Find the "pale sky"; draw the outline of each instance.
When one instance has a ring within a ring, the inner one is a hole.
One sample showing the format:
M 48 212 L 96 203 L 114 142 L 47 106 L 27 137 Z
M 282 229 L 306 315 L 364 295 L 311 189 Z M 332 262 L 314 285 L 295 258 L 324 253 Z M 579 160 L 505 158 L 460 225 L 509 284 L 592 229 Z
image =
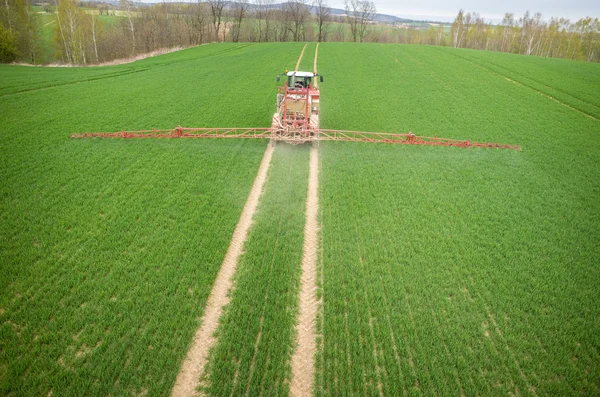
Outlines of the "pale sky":
M 514 13 L 516 18 L 520 17 L 528 10 L 532 13 L 541 12 L 544 19 L 548 20 L 552 17 L 564 17 L 575 20 L 588 16 L 600 18 L 600 0 L 573 0 L 569 1 L 561 0 L 511 0 L 497 1 L 457 0 L 405 0 L 401 1 L 387 0 L 374 0 L 378 12 L 413 19 L 436 19 L 444 21 L 452 21 L 461 8 L 468 12 L 477 12 L 488 21 L 499 22 L 506 12 Z M 343 8 L 343 0 L 328 0 L 329 6 L 336 8 Z

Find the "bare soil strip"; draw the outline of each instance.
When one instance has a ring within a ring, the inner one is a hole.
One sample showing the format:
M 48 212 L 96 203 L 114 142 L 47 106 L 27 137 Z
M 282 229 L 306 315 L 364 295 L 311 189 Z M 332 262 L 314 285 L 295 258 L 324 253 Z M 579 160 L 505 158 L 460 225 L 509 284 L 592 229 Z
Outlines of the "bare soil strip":
M 267 173 L 275 147 L 269 144 L 265 152 L 256 178 L 235 230 L 229 247 L 206 304 L 200 327 L 196 331 L 191 346 L 185 358 L 171 393 L 172 397 L 196 396 L 200 378 L 204 371 L 210 350 L 216 341 L 214 334 L 216 330 L 224 307 L 229 301 L 229 292 L 232 287 L 234 274 L 252 223 L 252 219 L 257 207 L 267 177 Z M 295 68 L 298 69 L 308 42 L 303 47 Z
M 308 194 L 306 208 L 306 220 L 304 232 L 304 240 L 300 297 L 298 322 L 296 326 L 298 345 L 291 359 L 292 374 L 290 390 L 292 396 L 311 396 L 314 378 L 314 359 L 316 347 L 316 318 L 318 310 L 318 305 L 316 293 L 317 287 L 318 222 L 317 218 L 318 210 L 318 173 L 319 169 L 318 152 L 317 147 L 312 147 L 310 154 Z
M 302 59 L 306 48 L 308 44 L 309 43 L 306 43 L 303 48 L 299 57 L 296 64 L 295 69 L 297 71 L 299 69 L 300 65 Z
M 196 389 L 207 362 L 208 353 L 216 341 L 214 334 L 224 307 L 229 301 L 228 293 L 232 286 L 232 278 L 235 273 L 239 257 L 242 253 L 244 244 L 263 189 L 274 148 L 270 143 L 264 154 L 259 170 L 240 218 L 234 232 L 233 237 L 206 304 L 200 327 L 196 331 L 190 348 L 180 370 L 171 394 L 174 397 L 193 396 L 197 395 Z
M 315 74 L 317 73 L 317 64 L 318 54 L 319 44 L 321 43 L 317 43 L 316 45 L 314 61 L 314 65 L 313 69 Z M 318 79 L 316 78 L 315 77 L 314 82 L 315 87 L 318 87 Z

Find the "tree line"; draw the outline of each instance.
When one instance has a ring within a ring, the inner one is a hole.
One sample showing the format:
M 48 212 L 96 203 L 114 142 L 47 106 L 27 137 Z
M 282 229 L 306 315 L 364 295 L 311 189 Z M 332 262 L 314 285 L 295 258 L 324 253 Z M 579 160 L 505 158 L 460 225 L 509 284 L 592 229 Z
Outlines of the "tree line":
M 460 10 L 451 27 L 451 43 L 453 47 L 478 49 L 548 57 L 554 57 L 593 62 L 600 62 L 600 19 L 587 17 L 574 22 L 564 18 L 552 18 L 548 21 L 544 21 L 541 13 L 532 14 L 528 11 L 521 17 L 516 19 L 513 13 L 506 13 L 501 24 L 494 26 L 488 23 L 477 13 L 466 13 Z
M 52 45 L 55 52 L 52 60 L 41 58 L 43 41 L 40 11 L 34 11 L 29 0 L 0 0 L 4 2 L 0 10 L 0 62 L 20 61 L 34 64 L 52 61 L 69 64 L 96 64 L 169 48 L 194 46 L 209 42 L 266 42 L 347 40 L 364 41 L 367 35 L 367 27 L 371 22 L 376 11 L 374 2 L 366 0 L 345 0 L 346 16 L 341 17 L 333 15 L 325 0 L 298 0 L 281 4 L 273 0 L 239 0 L 235 2 L 224 0 L 200 0 L 190 3 L 174 3 L 142 4 L 127 0 L 120 0 L 118 8 L 114 9 L 108 4 L 73 0 L 52 0 L 42 5 L 42 9 L 53 17 Z M 349 27 L 347 34 L 345 27 L 347 23 Z
M 189 3 L 173 3 L 141 4 L 126 0 L 120 0 L 118 8 L 105 3 L 70 0 L 55 0 L 42 4 L 42 9 L 51 17 L 52 37 L 45 40 L 52 43 L 54 54 L 49 60 L 42 56 L 44 40 L 40 12 L 31 7 L 30 0 L 0 0 L 5 3 L 0 8 L 0 62 L 59 63 L 87 65 L 127 58 L 164 49 L 194 46 L 209 42 L 344 41 L 427 44 L 519 53 L 529 55 L 548 56 L 600 62 L 600 28 L 598 19 L 586 18 L 573 23 L 565 19 L 552 19 L 549 23 L 542 21 L 541 14 L 527 15 L 517 20 L 509 13 L 501 24 L 495 26 L 485 22 L 477 13 L 459 12 L 449 31 L 442 24 L 432 25 L 426 30 L 414 27 L 378 24 L 373 21 L 377 11 L 375 3 L 369 0 L 344 0 L 344 15 L 334 15 L 326 0 L 298 0 L 281 4 L 278 0 L 199 0 Z

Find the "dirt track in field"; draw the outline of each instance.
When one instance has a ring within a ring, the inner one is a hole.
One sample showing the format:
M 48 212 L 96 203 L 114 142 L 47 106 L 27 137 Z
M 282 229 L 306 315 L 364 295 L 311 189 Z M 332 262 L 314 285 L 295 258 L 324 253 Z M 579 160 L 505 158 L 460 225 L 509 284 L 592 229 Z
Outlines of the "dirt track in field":
M 314 64 L 313 70 L 316 75 L 317 72 L 317 64 L 318 54 L 319 44 L 321 43 L 317 43 L 315 51 Z M 318 87 L 318 79 L 316 78 L 314 78 L 314 83 L 315 87 Z
M 200 377 L 204 372 L 210 350 L 216 341 L 215 334 L 224 307 L 229 301 L 229 292 L 232 287 L 232 280 L 237 267 L 238 260 L 241 255 L 266 179 L 274 148 L 270 143 L 265 152 L 256 178 L 233 235 L 233 237 L 206 304 L 200 327 L 196 331 L 189 350 L 183 363 L 171 393 L 171 397 L 180 397 L 197 396 Z M 307 44 L 306 42 L 296 63 L 296 71 L 299 67 Z M 313 372 L 311 368 L 310 375 L 311 381 Z M 314 356 L 314 337 L 312 343 Z M 313 154 L 311 151 L 311 165 Z M 316 249 L 315 251 L 315 265 L 316 263 Z
M 311 395 L 314 381 L 314 360 L 316 348 L 316 318 L 318 310 L 318 305 L 316 293 L 317 289 L 318 224 L 318 179 L 319 167 L 318 148 L 312 146 L 310 153 L 308 191 L 306 207 L 306 220 L 304 232 L 304 239 L 298 321 L 296 325 L 296 331 L 298 344 L 291 359 L 292 375 L 290 389 L 291 395 L 301 397 Z M 315 52 L 314 71 L 316 74 L 317 70 L 318 43 Z
M 308 44 L 307 42 L 303 47 L 303 48 L 300 55 L 298 59 L 295 67 L 295 71 L 297 71 L 299 69 L 300 65 L 302 59 L 306 48 Z
M 216 341 L 214 334 L 224 307 L 229 301 L 228 293 L 232 286 L 232 278 L 236 271 L 238 260 L 242 253 L 243 249 L 266 179 L 274 148 L 270 143 L 264 154 L 259 170 L 240 218 L 234 232 L 233 237 L 208 299 L 201 323 L 194 336 L 191 346 L 183 363 L 171 393 L 172 397 L 194 396 L 198 394 L 196 389 L 199 384 L 199 379 L 205 368 L 209 351 Z
M 290 390 L 292 396 L 311 396 L 314 376 L 314 359 L 316 348 L 316 317 L 318 309 L 318 304 L 316 295 L 317 285 L 318 223 L 317 219 L 318 207 L 318 149 L 312 146 L 310 155 L 308 195 L 306 207 L 306 220 L 304 234 L 304 240 L 300 297 L 298 321 L 296 327 L 298 345 L 291 359 L 292 375 Z

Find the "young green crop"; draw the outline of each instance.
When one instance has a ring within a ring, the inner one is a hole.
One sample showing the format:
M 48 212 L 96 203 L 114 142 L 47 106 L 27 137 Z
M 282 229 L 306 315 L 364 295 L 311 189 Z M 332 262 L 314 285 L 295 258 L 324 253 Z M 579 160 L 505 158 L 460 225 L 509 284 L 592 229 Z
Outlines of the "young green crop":
M 269 171 L 268 180 L 255 216 L 252 228 L 244 247 L 244 254 L 239 263 L 235 281 L 235 289 L 218 331 L 218 343 L 210 357 L 207 394 L 213 396 L 248 395 L 288 395 L 291 370 L 289 361 L 294 347 L 294 326 L 296 321 L 304 234 L 305 213 L 308 178 L 308 146 L 294 147 L 280 143 L 276 148 Z
M 461 57 L 464 52 L 414 46 L 324 44 L 319 47 L 319 70 L 329 77 L 322 87 L 322 127 L 331 128 L 416 133 L 421 135 L 520 144 L 522 151 L 400 146 L 330 142 L 321 144 L 320 200 L 322 244 L 322 306 L 316 395 L 508 395 L 568 395 L 600 392 L 598 304 L 600 209 L 598 202 L 600 163 L 600 122 Z M 518 71 L 523 57 L 504 55 Z M 587 77 L 594 85 L 600 81 L 600 68 Z M 485 54 L 471 51 L 469 55 L 485 65 Z M 574 77 L 585 63 L 570 62 Z M 535 77 L 548 86 L 554 86 L 541 72 Z
M 55 69 L 0 66 L 0 118 L 0 258 L 0 394 L 31 395 L 127 395 L 131 394 L 168 395 L 190 342 L 262 158 L 265 141 L 69 139 L 69 133 L 81 131 L 111 131 L 186 126 L 269 127 L 274 109 L 275 73 L 295 62 L 302 45 L 209 45 L 117 67 L 86 69 Z
M 600 81 L 597 77 L 599 72 L 598 64 L 582 62 L 575 63 L 564 59 L 546 59 L 538 57 L 525 57 L 513 54 L 509 55 L 495 52 L 481 52 L 469 50 L 450 51 L 441 47 L 437 49 L 469 62 L 473 67 L 486 69 L 497 75 L 526 86 L 533 90 L 557 100 L 595 118 L 600 118 Z
M 598 266 L 600 166 L 599 122 L 572 107 L 593 116 L 600 65 L 418 46 L 325 43 L 319 47 L 319 73 L 323 73 L 321 126 L 328 128 L 417 133 L 421 135 L 520 144 L 524 151 L 392 146 L 381 144 L 329 143 L 321 145 L 320 197 L 322 254 L 317 395 L 387 394 L 489 395 L 524 394 L 552 395 L 599 394 Z M 70 132 L 193 126 L 269 126 L 274 107 L 275 74 L 293 67 L 303 43 L 289 44 L 224 44 L 207 46 L 111 68 L 52 69 L 0 66 L 1 143 L 0 154 L 0 393 L 20 395 L 84 395 L 169 394 L 265 149 L 262 142 L 188 140 L 68 140 Z M 267 190 L 261 203 L 210 365 L 209 392 L 287 393 L 302 245 L 307 148 L 278 147 L 269 184 L 281 181 L 288 194 Z M 281 266 L 260 266 L 263 252 Z M 281 229 L 275 229 L 269 208 L 282 217 Z M 309 47 L 301 65 L 311 62 Z
M 300 64 L 299 70 L 304 71 L 313 72 L 314 66 L 314 59 L 316 47 L 316 43 L 308 43 L 305 49 L 303 57 Z

